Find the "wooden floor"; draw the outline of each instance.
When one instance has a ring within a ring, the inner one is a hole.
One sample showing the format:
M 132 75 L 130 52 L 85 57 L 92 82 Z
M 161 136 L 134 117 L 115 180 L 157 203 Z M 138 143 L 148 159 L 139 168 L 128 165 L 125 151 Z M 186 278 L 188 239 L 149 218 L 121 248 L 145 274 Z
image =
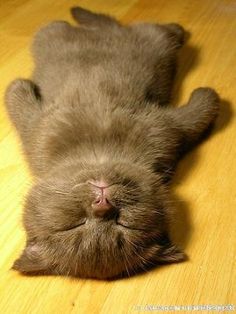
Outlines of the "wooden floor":
M 0 163 L 0 314 L 53 313 L 135 313 L 135 306 L 156 305 L 175 305 L 236 304 L 236 269 L 235 260 L 236 238 L 236 125 L 234 115 L 236 104 L 236 2 L 232 0 L 82 0 L 75 1 L 57 0 L 5 0 L 0 3 Z M 77 4 L 95 10 L 104 12 L 114 15 L 125 23 L 134 21 L 175 22 L 182 24 L 191 34 L 187 45 L 182 49 L 179 59 L 180 64 L 174 94 L 174 104 L 184 104 L 193 89 L 200 86 L 210 86 L 216 89 L 222 97 L 220 116 L 211 136 L 180 163 L 173 186 L 173 192 L 177 210 L 176 223 L 172 231 L 172 238 L 185 250 L 189 257 L 189 261 L 176 265 L 165 266 L 133 278 L 112 282 L 89 280 L 75 280 L 59 277 L 32 277 L 28 278 L 10 270 L 13 261 L 20 253 L 24 245 L 25 236 L 21 223 L 21 215 L 24 196 L 30 185 L 30 176 L 21 152 L 18 139 L 6 115 L 3 104 L 4 91 L 8 83 L 16 77 L 28 77 L 32 69 L 32 62 L 29 50 L 32 36 L 38 28 L 49 21 L 61 19 L 70 20 L 69 7 Z

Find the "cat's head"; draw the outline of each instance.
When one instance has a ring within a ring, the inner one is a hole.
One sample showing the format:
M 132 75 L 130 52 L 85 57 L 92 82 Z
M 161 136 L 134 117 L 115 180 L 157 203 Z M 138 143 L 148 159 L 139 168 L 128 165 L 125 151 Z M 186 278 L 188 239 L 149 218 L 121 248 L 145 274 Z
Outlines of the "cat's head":
M 24 273 L 39 274 L 55 274 L 97 278 L 111 278 L 122 274 L 130 275 L 141 269 L 146 269 L 151 265 L 158 263 L 180 261 L 184 259 L 184 254 L 171 244 L 167 235 L 167 224 L 168 202 L 167 192 L 158 175 L 142 167 L 126 163 L 115 163 L 85 166 L 70 165 L 65 169 L 51 173 L 35 185 L 30 192 L 25 206 L 24 223 L 27 233 L 27 244 L 20 258 L 14 262 L 13 268 Z

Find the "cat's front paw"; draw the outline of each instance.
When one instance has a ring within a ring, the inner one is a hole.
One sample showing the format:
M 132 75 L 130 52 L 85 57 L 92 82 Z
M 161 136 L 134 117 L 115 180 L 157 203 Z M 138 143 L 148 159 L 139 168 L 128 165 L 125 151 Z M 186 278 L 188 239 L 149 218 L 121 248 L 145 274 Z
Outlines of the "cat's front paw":
M 25 79 L 17 79 L 10 83 L 10 84 L 7 89 L 6 93 L 6 97 L 7 103 L 11 103 L 17 101 L 23 101 L 28 98 L 36 97 L 35 91 L 36 92 L 35 86 L 32 81 Z
M 178 38 L 179 43 L 182 45 L 186 40 L 188 36 L 188 34 L 181 25 L 180 25 L 176 23 L 170 23 L 165 25 L 169 32 Z
M 191 96 L 193 97 L 197 97 L 208 98 L 209 100 L 218 101 L 219 99 L 219 97 L 216 91 L 213 89 L 209 87 L 201 87 L 197 88 L 193 91 Z
M 217 116 L 219 111 L 220 99 L 217 93 L 214 89 L 207 87 L 201 87 L 194 90 L 191 95 L 191 103 L 196 104 L 198 105 L 199 110 L 202 110 L 207 113 L 211 114 L 215 117 Z
M 15 125 L 18 130 L 25 129 L 26 126 L 35 113 L 38 113 L 41 107 L 41 99 L 36 86 L 32 81 L 24 79 L 15 79 L 8 87 L 5 96 L 5 100 L 6 108 L 10 118 Z

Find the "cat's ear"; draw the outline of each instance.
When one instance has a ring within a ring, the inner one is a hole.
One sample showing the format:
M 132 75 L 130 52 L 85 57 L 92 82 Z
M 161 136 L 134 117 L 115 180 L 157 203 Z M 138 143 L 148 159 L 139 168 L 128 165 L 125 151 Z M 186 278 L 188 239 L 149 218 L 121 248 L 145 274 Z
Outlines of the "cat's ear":
M 187 260 L 187 255 L 182 251 L 175 245 L 174 244 L 170 244 L 170 245 L 162 247 L 160 249 L 158 253 L 158 262 L 163 263 L 174 263 L 181 262 Z
M 187 260 L 187 255 L 180 249 L 174 244 L 172 243 L 167 234 L 163 234 L 160 240 L 160 243 L 158 243 L 160 246 L 158 252 L 158 262 L 163 263 L 174 263 L 181 262 Z
M 47 261 L 45 259 L 42 254 L 42 248 L 39 244 L 30 242 L 28 242 L 24 250 L 21 255 L 14 263 L 12 267 L 12 269 L 16 270 L 23 273 L 30 274 L 48 274 L 50 273 Z

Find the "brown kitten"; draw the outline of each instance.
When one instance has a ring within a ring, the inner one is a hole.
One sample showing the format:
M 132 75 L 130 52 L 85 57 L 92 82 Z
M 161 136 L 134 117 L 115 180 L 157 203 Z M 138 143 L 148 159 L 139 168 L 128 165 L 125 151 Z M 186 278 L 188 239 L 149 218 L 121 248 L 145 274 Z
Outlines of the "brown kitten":
M 11 83 L 6 93 L 6 104 L 11 119 L 20 135 L 25 153 L 36 179 L 26 201 L 24 213 L 24 224 L 27 234 L 27 245 L 21 256 L 14 264 L 13 268 L 24 273 L 39 274 L 55 274 L 101 278 L 111 278 L 120 275 L 129 275 L 157 263 L 182 261 L 185 256 L 168 238 L 168 230 L 170 207 L 165 174 L 174 167 L 182 150 L 197 142 L 217 116 L 219 100 L 215 91 L 209 88 L 199 88 L 193 92 L 187 105 L 177 108 L 168 107 L 175 68 L 177 52 L 184 40 L 184 31 L 181 26 L 174 24 L 163 25 L 146 23 L 123 26 L 113 18 L 76 7 L 72 9 L 73 17 L 81 23 L 80 27 L 75 27 L 65 22 L 53 22 L 39 31 L 34 39 L 33 52 L 35 68 L 32 80 L 18 79 Z

